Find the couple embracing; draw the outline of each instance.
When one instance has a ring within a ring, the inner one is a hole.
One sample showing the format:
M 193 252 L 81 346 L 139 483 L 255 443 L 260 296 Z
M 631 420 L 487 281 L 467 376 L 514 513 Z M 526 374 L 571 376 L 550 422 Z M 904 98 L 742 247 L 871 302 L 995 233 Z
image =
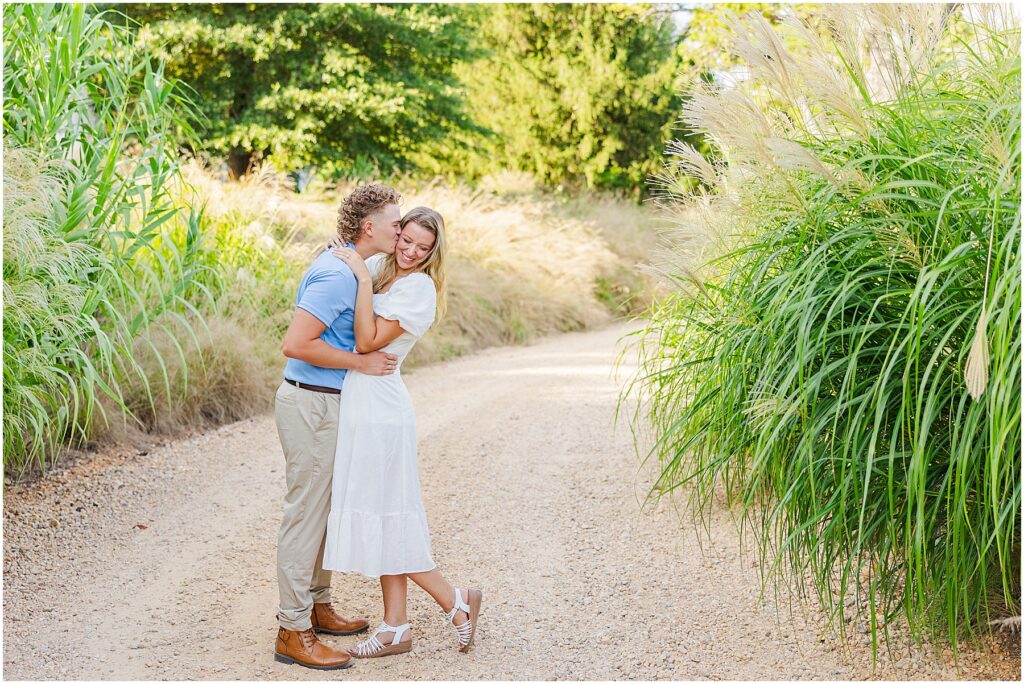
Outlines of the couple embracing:
M 409 579 L 429 593 L 445 612 L 462 651 L 468 650 L 474 639 L 482 595 L 479 590 L 454 588 L 434 564 L 417 470 L 415 420 L 411 399 L 399 373 L 402 360 L 445 308 L 444 219 L 434 210 L 420 206 L 401 216 L 398 193 L 390 187 L 372 183 L 358 188 L 344 199 L 339 210 L 337 238 L 317 257 L 300 282 L 294 315 L 282 345 L 287 360 L 283 381 L 276 394 L 275 417 L 286 463 L 286 496 L 278 542 L 279 626 L 274 659 L 317 669 L 341 669 L 351 665 L 351 658 L 378 657 L 410 651 L 412 637 L 407 617 L 407 588 Z M 367 620 L 341 618 L 330 603 L 331 571 L 354 572 L 379 579 L 384 601 L 384 620 L 370 636 L 345 653 L 317 640 L 316 632 L 349 636 L 368 630 Z

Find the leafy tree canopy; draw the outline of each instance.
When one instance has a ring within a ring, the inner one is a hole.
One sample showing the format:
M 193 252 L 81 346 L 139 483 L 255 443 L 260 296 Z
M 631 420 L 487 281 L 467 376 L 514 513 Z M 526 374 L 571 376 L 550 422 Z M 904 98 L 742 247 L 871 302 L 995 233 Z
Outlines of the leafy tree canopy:
M 267 155 L 283 170 L 314 164 L 329 175 L 367 171 L 375 165 L 385 172 L 410 168 L 410 160 L 428 141 L 444 139 L 455 129 L 475 128 L 463 111 L 454 65 L 472 56 L 460 8 L 442 5 L 330 4 L 183 4 L 119 5 L 119 9 L 140 24 L 139 45 L 167 63 L 167 75 L 183 79 L 196 91 L 196 102 L 207 123 L 205 150 L 227 155 L 235 174 L 244 172 L 252 159 Z

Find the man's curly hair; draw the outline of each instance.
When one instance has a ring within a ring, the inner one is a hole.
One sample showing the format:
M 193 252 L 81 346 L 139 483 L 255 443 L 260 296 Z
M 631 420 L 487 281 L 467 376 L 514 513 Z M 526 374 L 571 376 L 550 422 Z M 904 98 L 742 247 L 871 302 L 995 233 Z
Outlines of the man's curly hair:
M 367 216 L 389 204 L 398 204 L 401 196 L 394 188 L 381 184 L 367 184 L 357 188 L 342 201 L 338 211 L 337 230 L 339 237 L 346 242 L 354 242 L 361 236 L 361 225 Z

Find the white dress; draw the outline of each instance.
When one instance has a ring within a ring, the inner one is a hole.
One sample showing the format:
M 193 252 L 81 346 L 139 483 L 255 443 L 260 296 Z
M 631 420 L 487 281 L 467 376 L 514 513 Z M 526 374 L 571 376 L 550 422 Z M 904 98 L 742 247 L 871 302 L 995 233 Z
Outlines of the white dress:
M 432 279 L 423 273 L 414 273 L 396 280 L 386 293 L 373 295 L 375 315 L 398 321 L 405 332 L 381 350 L 398 356 L 398 367 L 392 376 L 371 376 L 349 370 L 343 383 L 331 502 L 323 562 L 324 569 L 360 573 L 370 577 L 428 571 L 436 567 L 431 555 L 427 520 L 421 496 L 417 462 L 415 417 L 411 399 L 400 374 L 401 362 L 434 321 L 436 310 L 436 292 Z M 380 265 L 380 256 L 366 260 L 371 273 Z

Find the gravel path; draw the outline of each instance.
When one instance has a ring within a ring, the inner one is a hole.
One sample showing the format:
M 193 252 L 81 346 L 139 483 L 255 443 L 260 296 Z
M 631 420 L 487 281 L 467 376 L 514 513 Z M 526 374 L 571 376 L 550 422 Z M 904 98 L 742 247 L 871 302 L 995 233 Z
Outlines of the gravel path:
M 482 586 L 485 598 L 480 629 L 472 654 L 461 656 L 440 611 L 420 590 L 410 589 L 415 646 L 411 655 L 360 662 L 342 673 L 321 673 L 272 661 L 276 601 L 275 544 L 283 487 L 283 461 L 271 416 L 260 417 L 141 453 L 101 455 L 30 485 L 7 488 L 4 504 L 4 676 L 8 679 L 759 679 L 1020 679 L 1019 636 L 962 655 L 961 670 L 910 645 L 895 647 L 872 673 L 869 638 L 855 631 L 846 653 L 829 637 L 815 611 L 776 607 L 771 596 L 759 605 L 756 553 L 743 554 L 729 512 L 716 511 L 711 542 L 699 547 L 696 533 L 670 504 L 641 510 L 638 503 L 650 475 L 639 471 L 628 429 L 611 425 L 619 384 L 611 374 L 617 340 L 625 328 L 602 331 L 559 336 L 531 347 L 496 350 L 419 370 L 406 376 L 418 411 L 421 472 L 436 561 L 457 586 Z M 377 585 L 361 576 L 335 575 L 335 603 L 344 614 L 365 616 L 375 623 L 381 616 Z M 330 643 L 348 647 L 355 637 L 324 637 Z

